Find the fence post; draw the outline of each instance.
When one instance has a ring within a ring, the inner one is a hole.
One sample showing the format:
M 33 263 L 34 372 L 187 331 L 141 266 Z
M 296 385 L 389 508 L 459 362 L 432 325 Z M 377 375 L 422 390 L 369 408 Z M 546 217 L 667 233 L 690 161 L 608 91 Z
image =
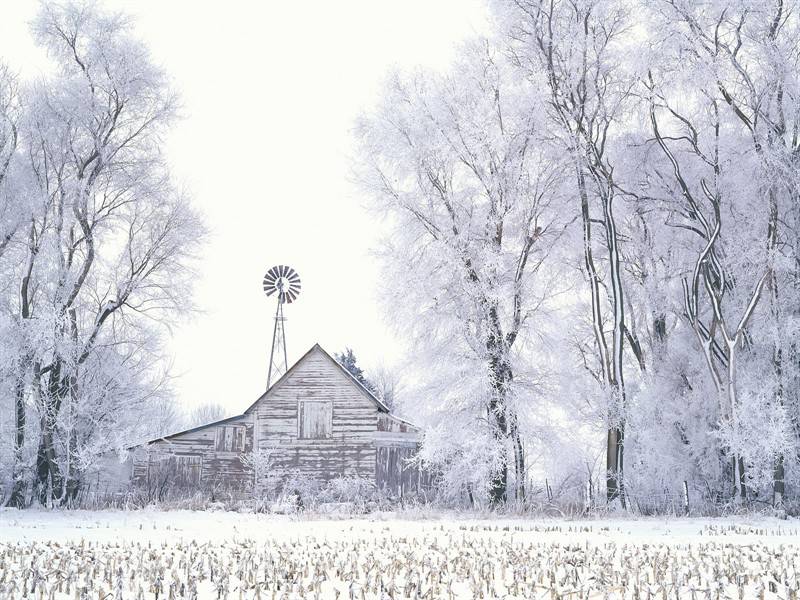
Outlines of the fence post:
M 689 495 L 688 482 L 684 479 L 683 484 L 684 508 L 685 514 L 688 515 L 690 510 Z
M 546 477 L 545 483 L 546 491 L 548 502 L 552 502 L 552 491 L 549 485 L 549 481 Z

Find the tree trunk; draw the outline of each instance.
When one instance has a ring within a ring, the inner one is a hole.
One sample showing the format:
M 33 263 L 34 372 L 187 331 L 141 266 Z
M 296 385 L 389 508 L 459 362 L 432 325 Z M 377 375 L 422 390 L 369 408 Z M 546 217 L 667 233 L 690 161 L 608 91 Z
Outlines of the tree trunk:
M 736 357 L 735 352 L 736 340 L 731 340 L 726 337 L 726 344 L 728 351 L 728 374 L 727 389 L 728 403 L 730 412 L 731 426 L 734 432 L 739 432 L 737 385 Z M 746 500 L 747 494 L 745 482 L 745 469 L 743 457 L 739 453 L 733 452 L 733 497 L 735 501 L 738 498 L 742 500 Z
M 624 303 L 616 229 L 611 204 L 610 191 L 606 191 L 606 195 L 603 199 L 603 218 L 609 255 L 612 286 L 613 332 L 612 350 L 610 354 L 602 325 L 602 313 L 600 306 L 599 278 L 594 261 L 592 245 L 591 226 L 588 197 L 585 178 L 582 170 L 576 164 L 576 169 L 581 208 L 581 215 L 583 232 L 584 262 L 590 285 L 593 329 L 603 373 L 604 384 L 611 390 L 611 401 L 609 407 L 609 426 L 607 432 L 607 498 L 610 503 L 619 499 L 624 509 L 625 503 L 622 489 L 624 439 L 624 421 L 620 413 L 624 406 L 625 396 L 622 366 L 622 357 L 624 349 Z M 598 176 L 598 184 L 603 180 Z
M 775 464 L 773 479 L 773 506 L 777 509 L 783 509 L 783 500 L 785 492 L 785 478 L 784 457 L 781 453 L 778 457 Z
M 607 446 L 607 500 L 610 504 L 618 499 L 624 509 L 625 507 L 624 493 L 621 477 L 624 465 L 623 462 L 624 455 L 623 451 L 624 445 L 624 426 L 622 427 L 612 427 L 608 429 Z
M 49 506 L 54 498 L 56 491 L 61 489 L 61 482 L 57 466 L 55 462 L 55 450 L 54 452 L 52 426 L 47 422 L 51 420 L 47 417 L 43 417 L 41 424 L 41 432 L 39 445 L 37 453 L 36 468 L 36 491 L 39 502 L 42 506 Z
M 614 420 L 611 424 L 612 429 L 609 433 L 608 458 L 613 454 L 613 460 L 607 463 L 609 472 L 607 483 L 607 495 L 610 502 L 619 499 L 621 506 L 625 509 L 625 501 L 623 488 L 625 407 L 626 402 L 623 367 L 625 321 L 623 287 L 616 226 L 613 214 L 613 191 L 607 188 L 602 195 L 607 248 L 609 254 L 612 308 L 613 318 L 611 363 L 612 403 Z M 603 180 L 598 176 L 598 185 Z M 613 477 L 614 483 L 609 482 Z
M 515 462 L 516 500 L 521 503 L 525 501 L 526 491 L 525 455 L 519 428 L 517 415 L 514 412 L 511 418 L 510 429 L 510 433 L 514 448 Z
M 62 478 L 56 459 L 55 440 L 57 419 L 65 392 L 68 388 L 62 377 L 62 362 L 57 358 L 55 363 L 48 374 L 47 394 L 40 400 L 40 409 L 42 413 L 39 445 L 37 453 L 36 470 L 36 487 L 39 500 L 42 505 L 49 505 L 53 500 L 63 497 Z
M 13 487 L 6 506 L 18 508 L 22 508 L 26 506 L 26 487 L 24 481 L 23 449 L 25 440 L 26 414 L 25 399 L 25 381 L 21 374 L 19 374 L 15 391 L 15 425 L 14 448 L 14 463 L 12 471 Z
M 78 443 L 77 440 L 77 416 L 76 412 L 77 406 L 77 376 L 73 375 L 69 377 L 69 399 L 68 409 L 70 417 L 68 435 L 66 476 L 65 487 L 62 496 L 62 503 L 73 504 L 77 498 L 80 490 L 81 485 L 80 472 L 77 466 L 76 460 Z
M 497 471 L 491 483 L 490 498 L 492 504 L 504 504 L 507 500 L 508 475 L 507 444 L 507 436 L 508 430 L 504 402 L 498 398 L 493 398 L 490 403 L 489 412 L 490 423 L 493 420 L 495 424 L 495 436 L 497 440 L 501 445 L 503 449 L 503 463 Z
M 491 483 L 490 497 L 493 504 L 501 504 L 507 501 L 508 478 L 509 462 L 508 458 L 509 421 L 513 421 L 515 417 L 508 407 L 508 388 L 513 376 L 508 360 L 508 349 L 502 329 L 496 303 L 489 303 L 487 315 L 489 323 L 489 333 L 486 345 L 487 353 L 489 357 L 489 371 L 493 388 L 489 406 L 489 415 L 490 423 L 494 423 L 494 434 L 502 449 L 503 462 Z
M 776 252 L 779 217 L 778 203 L 775 190 L 772 186 L 769 191 L 770 209 L 770 217 L 767 235 L 767 246 L 770 253 L 770 279 L 769 284 L 771 312 L 774 321 L 779 327 L 782 321 L 779 300 L 778 280 L 775 271 L 775 267 L 772 263 L 772 258 Z M 784 457 L 781 452 L 776 458 L 773 473 L 773 506 L 779 509 L 783 508 L 783 500 L 785 489 L 785 481 Z M 777 406 L 784 409 L 784 394 L 783 351 L 778 340 L 773 343 L 773 365 L 777 382 L 776 397 Z

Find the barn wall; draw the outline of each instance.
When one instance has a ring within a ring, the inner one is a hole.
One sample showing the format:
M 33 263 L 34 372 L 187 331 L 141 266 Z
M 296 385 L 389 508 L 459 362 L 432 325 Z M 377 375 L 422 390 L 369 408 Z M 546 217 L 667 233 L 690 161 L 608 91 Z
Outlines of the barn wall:
M 128 469 L 134 485 L 156 499 L 187 488 L 241 490 L 263 492 L 267 486 L 296 476 L 321 483 L 343 476 L 358 476 L 375 482 L 378 487 L 394 495 L 403 496 L 425 486 L 426 476 L 407 460 L 417 451 L 420 431 L 405 421 L 384 412 L 373 399 L 318 346 L 310 351 L 266 394 L 261 397 L 244 415 L 150 442 L 133 450 Z M 244 427 L 244 438 L 240 447 L 232 448 L 230 435 L 221 441 L 219 431 L 232 427 Z M 259 463 L 258 471 L 270 473 L 256 482 L 253 463 L 268 455 L 269 467 Z
M 188 488 L 195 487 L 205 489 L 222 488 L 243 490 L 252 487 L 253 477 L 252 468 L 241 460 L 250 456 L 253 449 L 253 434 L 254 430 L 252 416 L 246 415 L 237 418 L 151 442 L 134 452 L 132 477 L 135 487 L 152 489 L 167 485 L 171 488 Z M 244 427 L 244 441 L 242 449 L 218 448 L 220 430 L 238 427 Z
M 273 468 L 287 472 L 295 471 L 322 482 L 343 476 L 357 476 L 374 479 L 376 470 L 376 453 L 374 437 L 378 427 L 378 406 L 318 348 L 293 368 L 292 372 L 253 408 L 258 426 L 256 436 L 258 447 L 271 450 Z M 329 437 L 325 439 L 301 439 L 298 418 L 299 407 L 302 400 L 317 402 L 329 402 L 332 406 L 332 424 Z

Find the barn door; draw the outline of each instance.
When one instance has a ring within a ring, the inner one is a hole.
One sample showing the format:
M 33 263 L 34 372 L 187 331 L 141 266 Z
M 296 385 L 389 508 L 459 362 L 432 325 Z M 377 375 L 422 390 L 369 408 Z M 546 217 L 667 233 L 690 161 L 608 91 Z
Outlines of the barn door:
M 387 445 L 378 447 L 376 454 L 376 483 L 379 489 L 383 489 L 394 495 L 402 497 L 407 493 L 418 491 L 420 473 L 418 467 L 410 461 L 416 450 L 412 447 Z

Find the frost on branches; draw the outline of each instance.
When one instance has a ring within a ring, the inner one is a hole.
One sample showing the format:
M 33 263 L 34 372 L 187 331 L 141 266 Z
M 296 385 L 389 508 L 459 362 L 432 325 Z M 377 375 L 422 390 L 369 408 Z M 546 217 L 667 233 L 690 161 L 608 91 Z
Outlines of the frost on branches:
M 405 394 L 407 413 L 425 415 L 426 434 L 421 459 L 441 471 L 446 493 L 465 501 L 514 499 L 545 502 L 607 498 L 608 503 L 635 507 L 680 494 L 685 482 L 698 505 L 769 503 L 782 507 L 799 481 L 798 326 L 800 201 L 800 55 L 795 42 L 800 24 L 797 2 L 756 3 L 740 1 L 493 0 L 494 36 L 465 45 L 449 71 L 394 73 L 388 80 L 381 103 L 359 120 L 360 182 L 391 229 L 382 249 L 387 310 L 413 341 L 408 370 L 417 374 L 418 388 Z
M 382 301 L 409 351 L 401 383 L 391 374 L 371 376 L 376 393 L 425 429 L 419 459 L 437 476 L 440 500 L 473 505 L 553 505 L 583 510 L 595 504 L 644 512 L 673 509 L 676 498 L 698 510 L 769 506 L 798 510 L 800 475 L 800 85 L 799 0 L 490 0 L 493 33 L 462 45 L 448 70 L 391 73 L 378 103 L 357 121 L 357 179 L 377 218 L 385 220 L 388 233 L 380 249 Z M 101 453 L 137 441 L 174 415 L 160 338 L 163 326 L 186 310 L 192 262 L 203 225 L 174 185 L 158 148 L 176 112 L 176 96 L 123 17 L 82 4 L 44 2 L 32 30 L 54 63 L 48 77 L 27 81 L 0 65 L 0 499 L 13 505 L 70 503 L 86 490 L 86 474 Z M 268 479 L 269 454 L 246 457 Z
M 161 354 L 162 324 L 187 308 L 191 260 L 203 231 L 199 218 L 171 182 L 160 148 L 163 134 L 176 115 L 177 101 L 164 73 L 152 62 L 145 47 L 132 36 L 129 19 L 81 3 L 43 3 L 31 30 L 53 62 L 52 75 L 32 81 L 19 81 L 0 68 L 0 331 L 0 388 L 3 394 L 0 409 L 0 486 L 9 505 L 24 506 L 34 500 L 46 505 L 74 501 L 85 486 L 84 474 L 102 452 L 120 448 L 153 432 L 156 411 L 164 406 L 169 387 L 166 366 Z

